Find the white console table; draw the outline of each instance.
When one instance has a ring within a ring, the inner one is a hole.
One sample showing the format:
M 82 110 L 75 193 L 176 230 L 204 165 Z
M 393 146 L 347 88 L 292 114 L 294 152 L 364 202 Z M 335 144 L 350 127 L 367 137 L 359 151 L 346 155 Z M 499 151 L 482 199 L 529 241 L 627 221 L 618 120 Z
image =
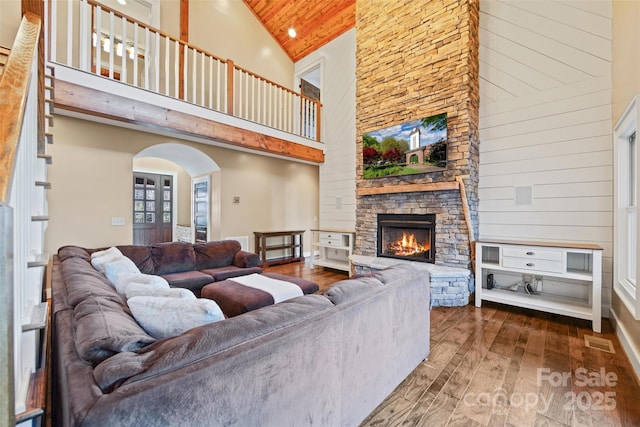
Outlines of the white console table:
M 322 229 L 312 229 L 312 255 L 310 261 L 310 267 L 313 269 L 315 265 L 346 271 L 350 274 L 351 270 L 349 258 L 352 255 L 354 246 L 355 232 L 348 230 Z M 314 255 L 317 250 L 319 255 Z
M 553 313 L 592 321 L 592 327 L 595 332 L 601 332 L 602 251 L 599 245 L 555 242 L 533 242 L 484 240 L 476 243 L 476 264 L 475 268 L 476 286 L 475 305 L 480 308 L 483 300 Z M 529 279 L 533 293 L 528 293 L 522 283 L 525 279 Z M 487 278 L 492 276 L 493 280 L 488 286 Z

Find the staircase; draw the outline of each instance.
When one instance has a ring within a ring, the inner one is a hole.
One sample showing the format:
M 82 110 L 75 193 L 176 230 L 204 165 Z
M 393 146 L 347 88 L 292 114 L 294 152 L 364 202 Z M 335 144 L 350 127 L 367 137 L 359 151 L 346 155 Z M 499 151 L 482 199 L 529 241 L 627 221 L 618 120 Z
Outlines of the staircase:
M 44 235 L 48 221 L 47 190 L 51 187 L 47 177 L 47 169 L 52 160 L 47 151 L 47 145 L 53 142 L 52 124 L 54 80 L 52 68 L 45 68 L 43 77 L 38 75 L 38 54 L 37 43 L 41 26 L 40 19 L 36 15 L 25 14 L 11 50 L 0 47 L 0 172 L 0 332 L 0 426 L 11 426 L 43 415 L 46 385 L 47 324 L 49 308 L 43 290 L 45 271 L 49 264 L 49 257 L 44 252 Z

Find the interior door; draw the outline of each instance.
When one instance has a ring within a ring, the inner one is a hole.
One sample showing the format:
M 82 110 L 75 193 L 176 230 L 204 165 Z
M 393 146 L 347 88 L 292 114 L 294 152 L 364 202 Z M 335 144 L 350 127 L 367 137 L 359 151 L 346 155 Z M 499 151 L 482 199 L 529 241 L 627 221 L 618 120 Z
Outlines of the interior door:
M 193 209 L 194 215 L 193 215 L 195 242 L 205 242 L 208 240 L 209 208 L 209 182 L 208 178 L 200 181 L 193 180 L 193 202 L 194 204 Z
M 168 242 L 172 241 L 173 217 L 173 177 L 168 175 L 134 172 L 133 207 L 133 245 L 147 245 L 155 243 Z

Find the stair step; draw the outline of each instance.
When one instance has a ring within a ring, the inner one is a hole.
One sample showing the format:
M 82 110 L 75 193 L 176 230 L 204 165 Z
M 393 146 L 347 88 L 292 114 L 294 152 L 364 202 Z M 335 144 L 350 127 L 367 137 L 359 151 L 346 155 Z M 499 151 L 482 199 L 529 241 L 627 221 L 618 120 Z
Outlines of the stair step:
M 49 221 L 49 217 L 47 216 L 40 215 L 40 216 L 35 215 L 31 217 L 31 220 L 34 222 L 42 222 Z
M 27 407 L 25 411 L 15 415 L 15 423 L 16 425 L 44 415 L 47 395 L 47 371 L 44 367 L 33 372 L 30 379 L 27 396 Z
M 40 154 L 40 153 L 36 156 L 40 159 L 44 159 L 47 165 L 48 164 L 52 164 L 52 156 L 48 154 Z
M 49 132 L 46 132 L 45 134 L 45 138 L 48 144 L 53 144 L 53 134 Z
M 45 114 L 45 120 L 48 122 L 48 126 L 52 127 L 53 125 L 53 115 L 49 114 Z
M 51 184 L 50 182 L 42 181 L 36 181 L 34 185 L 42 187 L 46 189 L 51 189 Z
M 46 267 L 48 265 L 50 256 L 48 253 L 42 253 L 44 254 L 39 254 L 32 256 L 30 260 L 28 260 L 27 265 L 28 268 L 42 267 Z
M 42 302 L 34 307 L 32 312 L 31 317 L 27 323 L 22 324 L 22 331 L 25 332 L 33 330 L 44 329 L 46 326 L 47 317 L 48 313 L 48 302 Z

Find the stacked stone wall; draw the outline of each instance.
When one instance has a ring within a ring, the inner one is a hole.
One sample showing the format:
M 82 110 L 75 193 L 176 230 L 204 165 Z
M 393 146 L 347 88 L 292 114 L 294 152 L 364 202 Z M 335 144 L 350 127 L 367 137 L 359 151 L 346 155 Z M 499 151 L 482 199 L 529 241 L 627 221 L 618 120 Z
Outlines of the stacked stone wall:
M 400 185 L 451 182 L 459 175 L 464 179 L 474 232 L 477 232 L 478 132 L 478 96 L 479 88 L 478 65 L 478 2 L 469 0 L 416 0 L 406 1 L 356 0 L 356 64 L 357 191 L 380 187 L 387 188 Z M 368 195 L 357 194 L 356 207 L 356 230 L 355 253 L 365 255 L 375 255 L 377 235 L 375 220 L 377 213 L 436 213 L 436 263 L 453 266 L 470 266 L 469 240 L 459 191 L 437 191 Z M 440 171 L 410 175 L 370 179 L 363 179 L 362 146 L 362 134 L 437 114 L 447 112 L 447 167 Z

